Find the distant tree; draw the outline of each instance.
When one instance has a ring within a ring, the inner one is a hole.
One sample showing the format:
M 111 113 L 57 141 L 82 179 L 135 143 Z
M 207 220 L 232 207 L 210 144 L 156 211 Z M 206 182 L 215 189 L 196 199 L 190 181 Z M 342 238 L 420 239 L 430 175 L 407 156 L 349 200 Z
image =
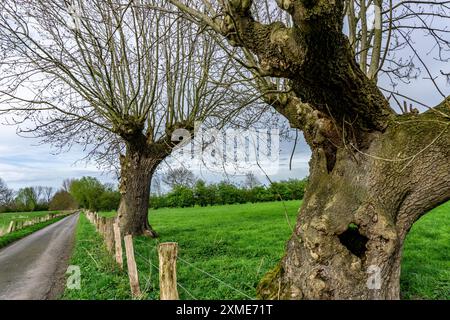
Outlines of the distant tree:
M 64 190 L 59 190 L 61 191 L 56 192 L 49 204 L 49 210 L 53 211 L 56 210 L 71 210 L 79 208 L 77 203 L 70 193 Z
M 252 202 L 253 203 L 259 202 L 278 201 L 299 200 L 303 199 L 308 180 L 290 179 L 291 180 L 274 182 L 268 187 L 262 185 L 258 185 L 250 189 L 244 186 L 239 187 L 227 181 L 223 181 L 217 184 L 207 184 L 202 180 L 198 180 L 192 188 L 181 186 L 176 186 L 169 194 L 160 196 L 152 195 L 151 198 L 152 208 L 171 207 L 182 207 L 191 206 L 195 204 L 203 207 L 209 205 L 219 205 Z
M 157 195 L 152 195 L 150 198 L 150 202 L 151 208 L 155 209 L 167 207 L 169 206 L 168 202 L 167 195 L 155 196 Z
M 260 181 L 258 180 L 256 176 L 253 172 L 249 172 L 248 174 L 247 172 L 244 183 L 244 187 L 251 189 L 257 186 L 261 185 Z
M 4 207 L 9 205 L 13 202 L 14 198 L 14 194 L 13 190 L 9 189 L 3 179 L 0 178 L 0 207 Z
M 69 192 L 71 184 L 76 180 L 74 179 L 66 178 L 68 179 L 64 179 L 62 185 L 62 190 L 63 190 L 67 192 Z
M 189 187 L 193 187 L 195 183 L 196 179 L 195 175 L 188 169 L 184 167 L 180 167 L 175 169 L 169 168 L 168 172 L 164 175 L 162 177 L 162 181 L 167 185 L 173 189 L 177 186 Z
M 196 183 L 194 187 L 194 195 L 196 203 L 197 204 L 203 207 L 208 205 L 211 202 L 209 200 L 210 196 L 208 188 L 206 185 L 205 181 L 204 181 L 200 179 Z
M 101 195 L 105 192 L 105 186 L 97 179 L 93 177 L 84 177 L 80 179 L 72 181 L 69 192 L 77 202 L 79 206 L 90 210 L 98 210 L 100 207 L 100 199 Z
M 27 187 L 19 190 L 15 200 L 17 208 L 22 211 L 34 211 L 36 208 L 38 204 L 38 196 L 36 193 L 35 188 L 31 187 Z
M 219 200 L 218 195 L 218 189 L 217 184 L 211 184 L 206 186 L 207 190 L 207 200 L 209 205 L 213 205 L 218 204 Z
M 39 204 L 44 202 L 45 200 L 43 199 L 44 191 L 44 187 L 42 186 L 32 186 L 31 188 L 33 189 L 35 196 L 36 194 L 37 203 Z
M 268 189 L 270 193 L 271 193 L 274 200 L 279 201 L 283 200 L 287 200 L 291 198 L 291 194 L 290 189 L 285 182 L 272 182 L 269 187 Z
M 43 187 L 42 188 L 42 198 L 44 202 L 48 204 L 51 201 L 54 194 L 54 188 L 52 187 L 45 186 Z
M 253 202 L 264 202 L 271 201 L 275 200 L 272 193 L 265 187 L 263 186 L 257 186 L 250 190 L 250 201 Z
M 290 195 L 289 200 L 298 200 L 303 199 L 306 188 L 307 183 L 307 179 L 300 180 L 298 179 L 289 179 L 288 181 L 284 181 L 290 191 Z

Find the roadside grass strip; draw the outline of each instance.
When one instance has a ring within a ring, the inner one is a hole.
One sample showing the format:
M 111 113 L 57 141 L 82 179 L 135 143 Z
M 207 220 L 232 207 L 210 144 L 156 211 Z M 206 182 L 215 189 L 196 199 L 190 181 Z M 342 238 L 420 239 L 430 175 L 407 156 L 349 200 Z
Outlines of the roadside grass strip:
M 67 215 L 66 216 L 62 216 L 43 222 L 37 223 L 33 225 L 29 226 L 27 226 L 19 230 L 8 233 L 0 237 L 0 248 L 2 248 L 10 244 L 27 236 L 52 224 L 66 217 Z

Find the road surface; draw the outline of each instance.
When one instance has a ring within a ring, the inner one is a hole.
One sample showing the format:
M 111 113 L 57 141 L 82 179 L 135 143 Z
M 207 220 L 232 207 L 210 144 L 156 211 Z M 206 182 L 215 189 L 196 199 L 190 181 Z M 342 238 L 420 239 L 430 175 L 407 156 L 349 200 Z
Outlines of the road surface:
M 18 300 L 31 299 L 36 300 L 49 299 L 53 299 L 63 291 L 64 287 L 64 277 L 73 244 L 75 227 L 78 219 L 78 214 L 73 214 L 30 235 L 0 250 L 0 300 Z

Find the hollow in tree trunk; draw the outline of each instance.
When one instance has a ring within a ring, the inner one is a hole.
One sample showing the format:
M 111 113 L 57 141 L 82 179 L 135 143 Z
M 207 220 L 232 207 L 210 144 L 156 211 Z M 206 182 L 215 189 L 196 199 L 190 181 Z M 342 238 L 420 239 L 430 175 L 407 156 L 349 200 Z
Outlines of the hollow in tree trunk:
M 253 13 L 253 0 L 223 1 L 221 19 L 208 17 L 174 0 L 173 4 L 204 22 L 226 38 L 232 46 L 243 48 L 249 68 L 255 76 L 257 85 L 265 101 L 288 119 L 291 126 L 302 130 L 312 152 L 310 164 L 310 181 L 296 225 L 281 263 L 264 278 L 258 288 L 258 297 L 277 299 L 398 299 L 401 255 L 405 237 L 414 222 L 430 209 L 450 199 L 450 98 L 445 99 L 439 106 L 421 114 L 416 110 L 401 116 L 394 111 L 373 80 L 367 78 L 356 61 L 355 56 L 347 37 L 343 34 L 346 0 L 280 0 L 275 3 L 290 16 L 291 27 L 278 20 L 269 24 L 259 20 Z M 284 78 L 289 84 L 289 89 L 282 92 L 272 78 Z
M 424 113 L 413 112 L 403 115 L 396 114 L 374 82 L 366 77 L 357 63 L 347 38 L 343 32 L 344 0 L 290 1 L 277 1 L 278 5 L 291 16 L 293 27 L 289 27 L 280 22 L 265 24 L 255 19 L 251 11 L 253 0 L 228 1 L 223 8 L 225 14 L 220 30 L 232 45 L 244 48 L 257 57 L 250 60 L 258 71 L 257 83 L 264 100 L 289 120 L 291 126 L 302 130 L 312 151 L 310 166 L 310 181 L 295 229 L 287 245 L 285 256 L 277 267 L 265 276 L 258 288 L 258 297 L 274 299 L 398 299 L 401 255 L 405 236 L 412 225 L 421 215 L 450 198 L 450 99 Z M 292 91 L 276 93 L 277 87 L 267 76 L 288 79 Z
M 310 164 L 310 180 L 293 235 L 287 245 L 285 256 L 277 267 L 266 275 L 258 287 L 259 297 L 269 299 L 400 299 L 400 268 L 404 240 L 413 223 L 427 211 L 450 199 L 450 127 L 449 118 L 441 117 L 439 108 L 420 115 L 415 114 L 399 116 L 391 122 L 384 133 L 375 133 L 370 135 L 367 149 L 363 152 L 349 146 L 341 147 L 334 151 L 335 158 L 331 159 L 323 145 L 313 145 L 313 155 Z M 450 115 L 450 109 L 443 103 L 440 110 Z

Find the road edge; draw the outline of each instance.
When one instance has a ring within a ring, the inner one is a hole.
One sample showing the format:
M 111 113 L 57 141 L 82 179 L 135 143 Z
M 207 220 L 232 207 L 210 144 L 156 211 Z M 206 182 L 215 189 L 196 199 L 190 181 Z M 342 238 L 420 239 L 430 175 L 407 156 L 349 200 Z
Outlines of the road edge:
M 66 247 L 62 256 L 59 261 L 51 286 L 49 290 L 45 296 L 45 300 L 58 300 L 60 296 L 64 293 L 65 287 L 66 274 L 67 268 L 71 258 L 75 242 L 75 238 L 77 226 L 79 221 L 79 217 L 81 213 L 81 211 L 77 212 L 72 215 L 77 215 L 75 226 L 73 233 L 71 237 L 69 245 Z

